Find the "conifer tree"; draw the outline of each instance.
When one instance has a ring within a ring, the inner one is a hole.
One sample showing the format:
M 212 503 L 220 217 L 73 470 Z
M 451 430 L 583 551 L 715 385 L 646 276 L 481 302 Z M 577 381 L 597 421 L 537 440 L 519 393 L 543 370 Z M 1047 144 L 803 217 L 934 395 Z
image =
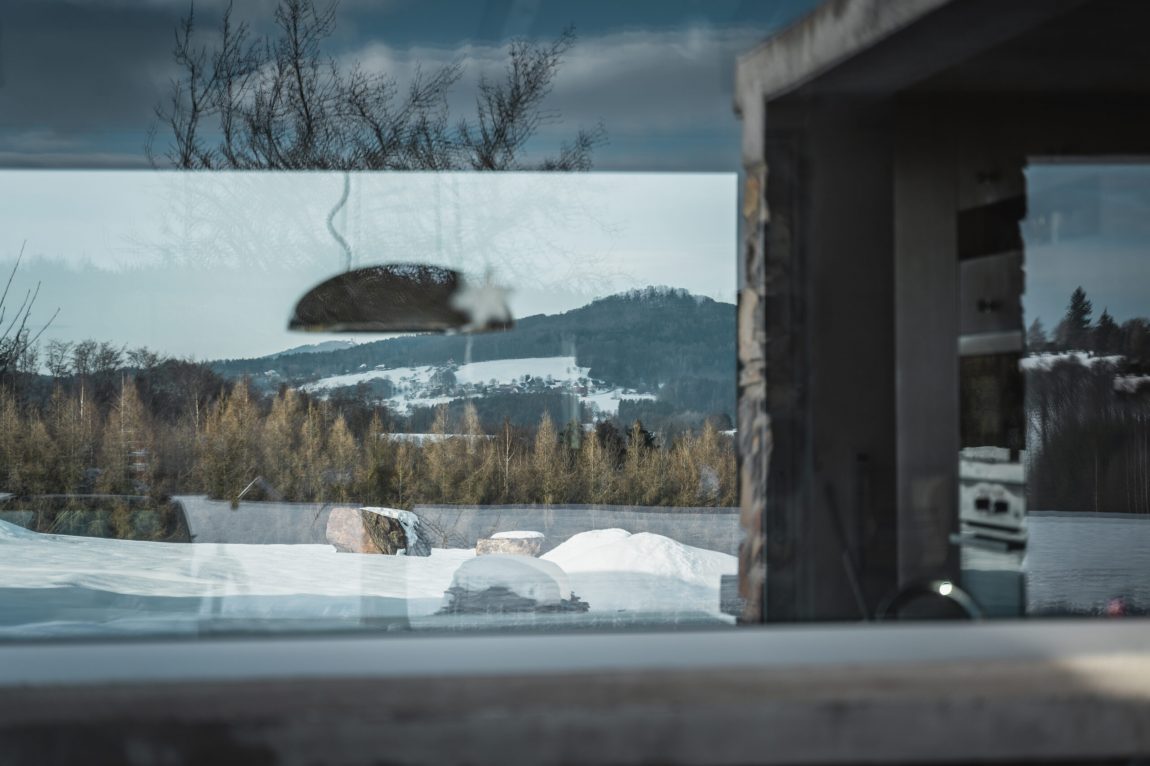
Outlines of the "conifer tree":
M 309 402 L 302 418 L 299 443 L 293 467 L 299 486 L 299 500 L 323 502 L 327 500 L 326 486 L 331 475 L 332 467 L 326 448 L 326 435 L 327 428 L 321 403 Z
M 1046 350 L 1048 342 L 1044 326 L 1040 318 L 1036 317 L 1027 330 L 1026 341 L 1027 350 L 1031 353 L 1039 353 Z
M 297 498 L 300 488 L 296 470 L 296 464 L 303 418 L 301 398 L 296 389 L 286 388 L 273 399 L 270 413 L 263 423 L 262 438 L 264 477 L 284 498 Z
M 352 499 L 353 491 L 358 484 L 361 476 L 359 468 L 359 448 L 342 414 L 338 414 L 331 427 L 327 442 L 327 459 L 331 468 L 333 498 L 341 502 L 347 502 Z
M 579 456 L 579 463 L 582 481 L 582 496 L 588 502 L 595 504 L 609 504 L 615 501 L 616 483 L 616 471 L 613 459 L 597 433 L 591 433 L 584 439 Z
M 626 504 L 635 505 L 652 504 L 652 490 L 654 482 L 650 480 L 649 475 L 659 470 L 658 451 L 655 447 L 653 435 L 645 429 L 640 421 L 636 420 L 632 425 L 628 435 L 627 453 L 624 462 L 622 498 Z
M 1090 328 L 1092 313 L 1092 303 L 1087 298 L 1084 290 L 1079 286 L 1073 292 L 1063 319 L 1059 326 L 1058 339 L 1061 346 L 1067 350 L 1088 350 L 1091 346 Z
M 1108 311 L 1104 309 L 1093 332 L 1093 349 L 1100 354 L 1107 355 L 1117 353 L 1120 349 L 1120 328 Z
M 367 502 L 386 504 L 390 495 L 395 465 L 392 444 L 378 411 L 373 413 L 364 437 L 362 478 L 363 496 Z
M 532 457 L 532 486 L 536 501 L 545 504 L 555 504 L 568 501 L 569 477 L 565 451 L 560 445 L 557 432 L 549 414 L 545 412 L 542 418 L 535 439 Z
M 238 495 L 259 474 L 258 417 L 246 380 L 235 384 L 225 398 L 219 401 L 207 417 L 199 447 L 198 470 L 202 486 L 212 497 L 229 499 L 238 503 Z
M 425 500 L 426 496 L 420 489 L 422 470 L 420 450 L 406 440 L 400 440 L 396 446 L 392 487 L 391 502 L 395 507 L 412 510 L 417 500 Z
M 481 425 L 477 410 L 471 401 L 464 406 L 462 429 L 462 438 L 456 440 L 461 446 L 455 452 L 458 457 L 462 471 L 461 481 L 458 486 L 458 494 L 452 501 L 468 504 L 481 504 L 488 498 L 495 469 L 493 451 Z
M 151 427 L 139 396 L 134 379 L 123 374 L 120 383 L 120 390 L 109 411 L 104 426 L 99 458 L 101 472 L 97 485 L 98 491 L 109 494 L 137 494 L 152 489 L 155 455 L 155 442 Z
M 54 463 L 52 467 L 53 491 L 61 493 L 81 492 L 85 469 L 91 465 L 92 445 L 92 427 L 81 418 L 78 399 L 65 393 L 61 386 L 56 386 L 48 405 L 47 425 L 56 447 Z
M 456 456 L 452 454 L 459 441 L 450 439 L 447 405 L 440 405 L 437 409 L 430 436 L 422 449 L 427 462 L 429 501 L 445 503 L 450 502 L 454 492 L 458 466 L 456 462 Z
M 697 502 L 702 505 L 720 505 L 728 493 L 728 489 L 733 482 L 733 472 L 729 475 L 725 469 L 729 456 L 724 448 L 724 440 L 712 421 L 708 420 L 705 424 L 702 432 L 697 441 L 698 463 L 698 479 Z
M 22 483 L 22 445 L 25 427 L 16 398 L 7 386 L 0 385 L 0 491 L 19 493 Z
M 22 445 L 22 453 L 19 458 L 23 466 L 21 474 L 22 482 L 21 492 L 28 494 L 44 494 L 52 492 L 54 488 L 51 472 L 52 465 L 55 461 L 55 445 L 45 425 L 38 412 L 30 411 L 25 418 L 25 435 Z

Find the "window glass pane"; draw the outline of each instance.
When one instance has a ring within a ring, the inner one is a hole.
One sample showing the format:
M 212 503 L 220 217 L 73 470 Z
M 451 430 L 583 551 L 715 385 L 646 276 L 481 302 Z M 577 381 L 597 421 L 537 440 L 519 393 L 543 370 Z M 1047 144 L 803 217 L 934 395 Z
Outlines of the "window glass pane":
M 12 0 L 0 12 L 0 208 L 0 278 L 13 277 L 4 302 L 0 444 L 0 637 L 235 631 L 638 624 L 731 624 L 740 607 L 734 584 L 739 533 L 734 472 L 737 181 L 740 125 L 732 112 L 735 58 L 816 5 L 816 0 L 631 3 L 336 3 L 196 3 L 194 19 L 181 3 Z M 505 322 L 504 298 L 515 327 L 502 333 L 417 336 L 412 330 Z M 286 327 L 361 329 L 372 321 L 409 324 L 406 334 L 289 333 Z M 529 555 L 512 573 L 478 560 L 489 551 Z M 432 553 L 428 556 L 339 553 L 343 548 Z M 473 595 L 519 578 L 519 591 Z
M 1069 164 L 1034 163 L 1027 173 L 1029 209 L 1026 221 L 1028 352 L 1022 363 L 1026 378 L 1028 439 L 1026 459 L 1029 546 L 1027 551 L 1028 613 L 1041 615 L 1143 615 L 1150 609 L 1150 562 L 1145 555 L 1150 541 L 1150 452 L 1146 451 L 1150 406 L 1150 262 L 1147 258 L 1150 168 L 1142 163 L 1093 164 L 1085 160 Z
M 735 178 L 732 174 L 209 173 L 80 171 L 0 172 L 0 229 L 27 237 L 22 255 L 9 249 L 4 272 L 12 275 L 0 407 L 0 483 L 0 635 L 7 638 L 338 629 L 393 629 L 734 624 L 720 604 L 721 579 L 734 577 L 739 536 L 735 478 L 734 247 Z M 297 299 L 328 278 L 385 263 L 416 263 L 457 272 L 464 284 L 446 299 L 432 288 L 402 286 L 385 298 L 401 305 L 466 301 L 469 310 L 506 298 L 515 327 L 484 334 L 298 334 L 286 329 Z

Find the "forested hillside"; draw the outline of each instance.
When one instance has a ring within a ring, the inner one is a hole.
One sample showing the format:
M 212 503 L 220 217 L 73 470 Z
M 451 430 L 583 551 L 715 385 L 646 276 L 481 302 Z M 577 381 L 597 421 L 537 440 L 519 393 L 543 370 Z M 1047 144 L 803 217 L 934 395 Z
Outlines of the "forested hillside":
M 580 308 L 557 315 L 539 315 L 522 318 L 510 332 L 471 336 L 470 361 L 481 361 L 574 355 L 579 366 L 590 368 L 590 377 L 646 391 L 666 382 L 687 377 L 733 381 L 735 369 L 735 306 L 678 290 L 649 288 L 600 299 Z M 468 353 L 468 336 L 421 335 L 380 340 L 340 350 L 212 362 L 213 369 L 228 378 L 263 375 L 274 370 L 281 379 L 299 382 L 375 367 L 405 367 L 463 362 Z

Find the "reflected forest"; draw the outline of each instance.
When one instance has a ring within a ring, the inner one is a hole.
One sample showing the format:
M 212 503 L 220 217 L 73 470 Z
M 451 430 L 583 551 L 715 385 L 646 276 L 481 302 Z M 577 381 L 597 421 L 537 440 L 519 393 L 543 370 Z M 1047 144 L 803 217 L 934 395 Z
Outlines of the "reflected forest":
M 1028 357 L 1024 359 L 1028 429 L 1027 478 L 1028 506 L 1036 510 L 1150 513 L 1150 318 L 1133 318 L 1120 324 L 1104 309 L 1095 321 L 1093 304 L 1081 286 L 1071 294 L 1063 319 L 1049 332 L 1037 318 L 1027 332 Z
M 322 399 L 286 386 L 274 394 L 259 393 L 247 379 L 229 382 L 201 363 L 161 358 L 143 349 L 125 353 L 109 344 L 88 341 L 72 347 L 51 342 L 46 349 L 49 376 L 10 370 L 0 392 L 0 489 L 18 495 L 86 494 L 149 495 L 157 499 L 177 494 L 205 494 L 218 499 L 354 502 L 410 509 L 417 503 L 478 504 L 535 503 L 583 503 L 637 505 L 732 506 L 735 502 L 734 439 L 713 419 L 669 439 L 659 438 L 637 421 L 623 427 L 610 419 L 594 424 L 556 423 L 546 411 L 535 426 L 514 425 L 508 418 L 495 428 L 484 427 L 473 404 L 434 407 L 430 431 L 418 435 L 394 431 L 399 422 L 384 406 L 338 397 Z M 21 365 L 39 364 L 38 349 L 28 348 Z

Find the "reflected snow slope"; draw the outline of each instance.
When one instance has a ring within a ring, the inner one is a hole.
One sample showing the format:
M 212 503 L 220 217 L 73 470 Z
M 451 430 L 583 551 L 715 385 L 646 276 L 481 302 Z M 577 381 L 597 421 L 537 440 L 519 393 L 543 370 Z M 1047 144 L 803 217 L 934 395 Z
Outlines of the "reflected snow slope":
M 172 544 L 38 534 L 0 521 L 0 637 L 173 634 L 270 630 L 453 628 L 437 615 L 459 567 L 476 556 L 472 549 L 433 549 L 430 558 L 337 553 L 330 545 Z M 576 535 L 546 555 L 547 565 L 568 579 L 570 590 L 591 606 L 587 614 L 558 616 L 550 622 L 532 617 L 511 622 L 533 626 L 624 623 L 641 621 L 677 623 L 696 618 L 712 622 L 727 619 L 719 614 L 719 576 L 736 573 L 735 557 L 680 544 L 669 538 L 648 533 L 632 535 L 622 530 L 598 530 Z M 471 617 L 466 627 L 499 627 Z

